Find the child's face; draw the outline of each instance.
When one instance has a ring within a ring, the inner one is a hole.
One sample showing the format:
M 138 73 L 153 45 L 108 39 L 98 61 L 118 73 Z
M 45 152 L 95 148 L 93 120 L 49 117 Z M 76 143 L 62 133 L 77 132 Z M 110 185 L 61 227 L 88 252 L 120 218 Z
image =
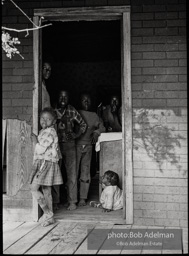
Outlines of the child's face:
M 113 96 L 111 99 L 110 104 L 112 113 L 113 111 L 114 113 L 117 109 L 119 105 L 119 100 L 117 96 Z
M 67 91 L 61 91 L 59 95 L 59 100 L 58 101 L 59 105 L 61 108 L 65 108 L 68 104 L 69 100 L 69 96 Z
M 43 74 L 43 78 L 46 80 L 50 77 L 51 73 L 51 67 L 50 63 L 44 63 L 43 66 L 43 72 L 42 70 Z
M 90 110 L 91 104 L 91 99 L 89 95 L 85 94 L 83 95 L 82 95 L 81 99 L 81 103 L 82 109 L 87 111 Z
M 104 184 L 106 186 L 110 186 L 111 184 L 108 180 L 108 178 L 106 174 L 105 173 L 102 177 L 102 184 Z
M 45 128 L 50 127 L 54 124 L 55 124 L 55 120 L 53 116 L 52 117 L 51 113 L 45 112 L 40 116 L 40 124 L 43 129 L 47 129 Z

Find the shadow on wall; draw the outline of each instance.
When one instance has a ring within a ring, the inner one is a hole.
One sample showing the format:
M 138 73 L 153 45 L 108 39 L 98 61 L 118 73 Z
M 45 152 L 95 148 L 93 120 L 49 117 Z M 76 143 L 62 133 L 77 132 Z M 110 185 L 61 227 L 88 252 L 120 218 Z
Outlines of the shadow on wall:
M 170 164 L 175 166 L 180 171 L 182 170 L 182 166 L 180 164 L 180 156 L 177 152 L 178 148 L 181 148 L 181 140 L 187 141 L 186 139 L 178 133 L 177 128 L 174 124 L 179 121 L 177 121 L 178 115 L 177 118 L 172 110 L 155 110 L 142 109 L 134 111 L 134 122 L 135 124 L 133 134 L 133 142 L 135 151 L 141 149 L 139 148 L 144 148 L 150 158 L 156 162 L 161 172 L 164 172 L 162 167 L 165 162 L 169 162 Z M 173 122 L 175 117 L 175 123 Z

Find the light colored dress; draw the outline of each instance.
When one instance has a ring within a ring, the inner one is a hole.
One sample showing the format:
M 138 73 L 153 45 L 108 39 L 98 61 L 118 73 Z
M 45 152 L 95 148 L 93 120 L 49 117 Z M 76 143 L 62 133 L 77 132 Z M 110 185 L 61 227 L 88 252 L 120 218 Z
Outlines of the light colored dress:
M 29 183 L 48 186 L 63 184 L 63 181 L 61 173 L 58 162 L 59 160 L 59 156 L 58 149 L 59 151 L 58 142 L 58 137 L 56 131 L 53 127 L 49 127 L 45 129 L 42 129 L 39 133 L 38 138 L 38 142 L 35 147 L 34 155 L 33 168 L 29 178 Z
M 114 186 L 106 186 L 102 192 L 101 194 L 100 201 L 101 204 L 103 208 L 113 210 L 118 210 L 122 208 L 123 208 L 123 191 L 116 185 Z

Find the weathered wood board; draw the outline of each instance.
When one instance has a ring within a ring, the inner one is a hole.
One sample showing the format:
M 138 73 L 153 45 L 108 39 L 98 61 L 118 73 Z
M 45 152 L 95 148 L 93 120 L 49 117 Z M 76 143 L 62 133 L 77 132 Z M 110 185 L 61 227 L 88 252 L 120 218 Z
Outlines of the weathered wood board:
M 28 176 L 30 172 L 32 164 L 33 158 L 33 152 L 31 140 L 31 126 L 24 121 L 17 120 L 13 119 L 9 119 L 7 122 L 7 196 L 15 196 L 18 192 L 27 182 Z
M 77 254 L 81 255 L 88 254 L 110 254 L 114 255 L 121 254 L 127 255 L 128 254 L 163 254 L 186 254 L 188 250 L 187 248 L 188 242 L 186 240 L 188 231 L 187 227 L 183 229 L 183 235 L 179 237 L 182 241 L 182 248 L 179 250 L 166 250 L 162 248 L 158 250 L 144 250 L 143 245 L 141 248 L 129 250 L 125 247 L 121 245 L 120 248 L 116 248 L 109 243 L 107 235 L 113 232 L 125 232 L 126 228 L 129 232 L 135 229 L 141 229 L 145 230 L 154 228 L 155 229 L 164 227 L 128 225 L 116 225 L 112 223 L 90 222 L 67 221 L 67 219 L 65 219 L 43 228 L 39 223 L 31 222 L 6 223 L 2 226 L 6 227 L 3 231 L 3 254 L 35 254 L 39 255 L 56 254 L 66 255 L 71 254 Z M 91 240 L 92 245 L 95 245 L 92 250 L 88 250 L 89 237 Z M 98 230 L 100 230 L 100 239 L 98 239 L 97 235 L 99 236 Z M 143 237 L 141 241 L 148 239 Z M 112 241 L 113 243 L 114 237 Z
M 5 250 L 21 238 L 23 237 L 34 228 L 38 225 L 39 225 L 37 222 L 37 224 L 34 222 L 27 222 L 22 225 L 21 225 L 17 228 L 11 231 L 11 233 L 9 232 L 5 232 L 3 235 L 3 250 Z
M 50 225 L 44 228 L 38 223 L 33 222 L 32 225 L 31 229 L 15 243 L 6 250 L 3 252 L 6 254 L 14 254 L 15 252 L 18 254 L 24 254 L 32 247 L 41 240 L 42 237 L 48 236 L 49 232 L 59 223 L 56 223 L 52 225 Z M 40 254 L 40 252 L 36 253 L 39 254 Z
M 104 241 L 106 238 L 106 234 L 112 229 L 113 225 L 114 224 L 107 224 L 97 223 L 94 229 L 92 229 L 90 233 L 89 233 L 87 237 L 82 244 L 77 250 L 75 253 L 76 254 L 97 254 L 97 253 L 99 249 L 102 245 Z M 101 243 L 96 242 L 95 230 L 97 229 L 102 229 L 106 231 L 104 232 L 103 232 L 101 241 L 99 242 Z M 96 245 L 96 249 L 90 250 L 88 248 L 88 240 L 90 236 L 91 241 L 93 241 Z

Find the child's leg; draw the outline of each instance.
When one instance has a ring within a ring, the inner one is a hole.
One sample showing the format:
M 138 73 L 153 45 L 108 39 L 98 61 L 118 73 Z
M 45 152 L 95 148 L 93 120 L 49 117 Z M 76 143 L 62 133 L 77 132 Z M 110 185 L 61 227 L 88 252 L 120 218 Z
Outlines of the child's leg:
M 52 193 L 53 207 L 54 210 L 60 209 L 58 207 L 58 205 L 60 202 L 60 191 L 59 193 L 60 189 L 60 185 L 53 185 L 52 188 Z
M 62 143 L 64 144 L 60 144 L 61 148 L 61 151 L 65 166 L 66 170 L 67 178 L 66 187 L 67 185 L 67 198 L 69 205 L 67 209 L 70 210 L 74 210 L 78 207 L 76 206 L 77 198 L 77 179 L 76 160 L 76 148 L 75 143 Z
M 49 219 L 53 217 L 53 213 L 49 208 L 46 201 L 44 196 L 42 192 L 39 190 L 40 186 L 41 185 L 33 184 L 31 186 L 31 191 L 33 196 L 37 201 L 44 213 L 44 214 L 41 218 L 40 217 L 41 221 L 46 221 L 44 220 Z
M 90 168 L 92 153 L 92 146 L 87 144 L 83 150 L 83 152 L 81 162 L 81 172 L 79 182 L 80 180 L 80 200 L 79 205 L 82 206 L 86 205 L 85 199 L 86 201 L 88 197 L 88 193 L 90 185 L 91 179 L 90 172 Z
M 50 186 L 42 186 L 42 189 L 45 200 L 47 205 L 51 212 L 52 211 L 53 213 L 53 209 L 52 194 L 52 187 Z

